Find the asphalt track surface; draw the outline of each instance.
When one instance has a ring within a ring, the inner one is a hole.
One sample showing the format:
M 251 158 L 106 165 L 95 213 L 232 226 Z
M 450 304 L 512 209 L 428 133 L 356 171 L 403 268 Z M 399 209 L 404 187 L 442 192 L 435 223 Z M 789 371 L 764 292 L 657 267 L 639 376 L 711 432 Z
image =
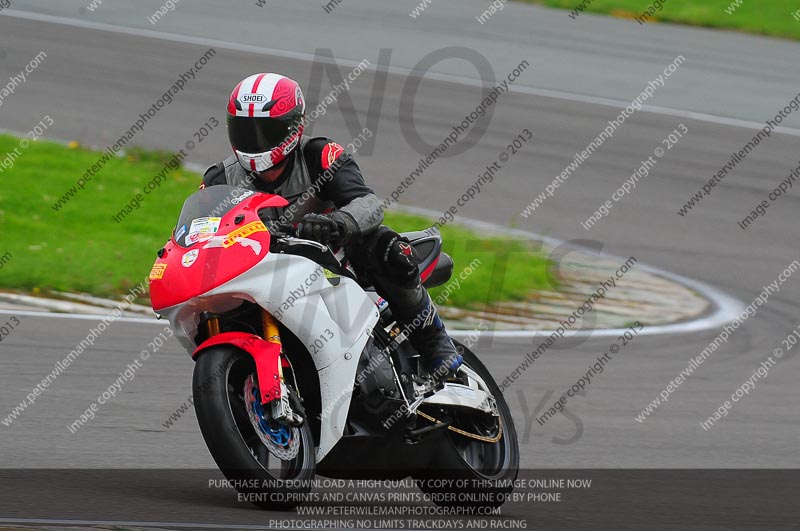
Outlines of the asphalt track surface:
M 797 93 L 797 44 L 681 28 L 644 28 L 641 47 L 662 43 L 657 58 L 644 55 L 632 66 L 623 46 L 597 46 L 603 73 L 582 69 L 578 93 L 611 98 L 603 78 L 617 61 L 627 102 L 688 44 L 701 66 L 678 70 L 663 91 L 678 94 L 656 104 L 725 118 L 694 120 L 680 114 L 638 112 L 528 219 L 517 215 L 619 112 L 617 107 L 566 97 L 550 97 L 519 91 L 501 96 L 484 137 L 467 152 L 438 161 L 400 202 L 440 210 L 454 202 L 520 131 L 529 127 L 535 139 L 504 165 L 501 174 L 461 211 L 464 216 L 527 229 L 562 239 L 590 239 L 615 255 L 629 257 L 708 283 L 747 304 L 799 255 L 797 194 L 791 189 L 745 232 L 736 224 L 798 165 L 796 135 L 775 133 L 684 218 L 675 213 L 755 132 L 726 122 L 730 119 L 764 121 Z M 790 469 L 798 467 L 797 352 L 789 348 L 777 366 L 709 432 L 699 426 L 738 388 L 798 324 L 799 277 L 791 277 L 652 417 L 639 424 L 634 418 L 721 330 L 637 338 L 592 382 L 587 394 L 568 403 L 568 411 L 540 427 L 531 415 L 546 395 L 548 403 L 569 387 L 610 344 L 609 338 L 565 341 L 545 355 L 506 392 L 519 430 L 523 468 L 596 469 Z M 73 435 L 66 429 L 160 331 L 160 324 L 117 323 L 10 426 L 0 426 L 0 469 L 120 468 L 135 469 L 214 468 L 191 412 L 167 429 L 162 423 L 189 397 L 192 362 L 174 341 L 147 361 L 118 397 L 103 407 L 96 418 Z M 0 18 L 0 80 L 17 72 L 41 49 L 49 56 L 18 92 L 0 107 L 0 128 L 26 132 L 46 113 L 55 121 L 48 136 L 106 146 L 124 131 L 210 46 L 4 16 Z M 3 508 L 1 518 L 253 524 L 265 517 L 175 476 L 107 482 L 89 498 L 74 482 L 47 496 L 56 503 L 19 499 Z M 143 145 L 177 151 L 211 115 L 221 120 L 229 87 L 248 73 L 270 68 L 310 84 L 313 63 L 299 55 L 245 51 L 219 46 L 215 57 L 135 141 Z M 591 16 L 574 23 L 564 13 L 513 5 L 514 21 L 503 11 L 465 43 L 488 57 L 504 46 L 506 26 L 548 23 L 549 30 L 506 49 L 506 62 L 491 62 L 498 79 L 525 58 L 537 66 L 522 75 L 517 85 L 562 90 L 568 82 L 538 66 L 549 63 L 547 46 L 579 54 L 594 38 L 610 41 L 608 25 L 621 24 Z M 21 326 L 2 342 L 0 402 L 4 416 L 87 334 L 90 321 L 20 315 Z M 408 144 L 397 120 L 407 75 L 395 70 L 387 75 L 374 151 L 357 155 L 371 185 L 384 197 L 415 167 L 421 155 Z M 480 102 L 480 90 L 471 84 L 425 78 L 414 101 L 416 129 L 431 144 L 437 143 Z M 681 122 L 689 129 L 686 138 L 659 160 L 649 176 L 589 232 L 579 226 Z M 605 490 L 574 505 L 515 506 L 509 513 L 547 528 L 588 524 L 603 511 Z M 665 523 L 678 511 L 687 526 L 724 507 L 717 501 L 647 484 L 636 495 L 653 488 L 661 503 L 652 505 L 654 522 Z M 208 6 L 194 10 L 187 5 L 154 28 L 184 34 L 205 33 L 225 41 L 237 40 L 228 20 L 221 23 L 219 37 L 208 29 L 218 12 Z M 498 380 L 513 371 L 533 342 L 497 339 L 479 350 Z M 399 45 L 407 20 L 384 31 L 398 51 L 399 67 L 412 65 L 439 45 L 436 39 Z M 329 134 L 345 144 L 351 138 L 345 123 L 355 115 L 335 105 L 313 125 L 313 134 Z M 797 493 L 797 482 L 757 477 L 738 494 L 788 499 Z M 144 27 L 157 2 L 123 8 L 108 4 L 108 22 Z M 376 75 L 370 70 L 354 81 L 349 92 L 363 127 Z M 219 128 L 189 161 L 209 165 L 227 154 L 224 131 Z M 712 88 L 692 83 L 706 69 L 710 81 L 724 69 L 738 82 Z M 387 15 L 374 8 L 349 14 L 367 26 Z M 569 46 L 554 35 L 574 33 L 577 22 L 587 34 Z M 287 49 L 294 44 L 283 39 L 262 46 Z M 363 55 L 376 64 L 377 50 L 365 46 Z M 252 32 L 243 32 L 239 42 L 254 46 Z M 302 41 L 303 54 L 324 44 Z M 687 35 L 681 42 L 667 41 L 671 31 Z M 326 80 L 315 92 L 322 98 L 331 89 Z M 605 516 L 631 521 L 624 511 Z M 365 30 L 364 43 L 379 38 Z M 34 479 L 21 492 L 35 492 Z M 347 0 L 338 9 L 346 20 Z M 719 56 L 722 48 L 740 55 Z M 260 12 L 253 6 L 250 25 Z M 343 55 L 357 62 L 361 54 Z

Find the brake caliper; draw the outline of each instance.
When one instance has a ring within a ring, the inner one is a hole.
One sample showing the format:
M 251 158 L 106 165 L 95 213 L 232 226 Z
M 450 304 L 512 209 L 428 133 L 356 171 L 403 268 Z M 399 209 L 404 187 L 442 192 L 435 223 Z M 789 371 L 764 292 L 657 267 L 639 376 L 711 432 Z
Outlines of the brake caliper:
M 255 432 L 261 441 L 273 455 L 283 460 L 290 460 L 297 456 L 299 450 L 300 434 L 296 424 L 286 423 L 275 417 L 267 415 L 259 399 L 259 391 L 258 386 L 252 373 L 245 381 L 244 390 L 244 396 L 248 415 Z M 289 407 L 288 418 L 297 419 L 302 423 L 302 419 Z M 275 402 L 280 402 L 284 398 L 272 401 L 269 406 L 271 413 L 275 408 Z M 282 389 L 282 397 L 288 396 L 285 386 Z

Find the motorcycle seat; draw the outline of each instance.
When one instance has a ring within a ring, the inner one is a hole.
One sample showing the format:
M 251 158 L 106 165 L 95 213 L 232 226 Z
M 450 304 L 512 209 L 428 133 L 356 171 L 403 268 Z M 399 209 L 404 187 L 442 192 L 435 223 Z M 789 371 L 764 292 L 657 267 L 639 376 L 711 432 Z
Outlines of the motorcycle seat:
M 426 230 L 400 233 L 400 235 L 408 239 L 418 256 L 420 261 L 419 268 L 423 286 L 430 288 L 444 284 L 451 278 L 454 265 L 452 258 L 442 251 L 442 239 L 440 231 L 435 226 Z

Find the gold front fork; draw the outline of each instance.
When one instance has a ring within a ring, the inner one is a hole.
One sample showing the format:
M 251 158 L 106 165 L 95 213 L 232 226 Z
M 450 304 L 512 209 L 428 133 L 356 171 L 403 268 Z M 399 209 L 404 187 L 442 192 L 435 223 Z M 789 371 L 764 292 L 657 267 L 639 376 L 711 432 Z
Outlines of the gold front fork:
M 262 321 L 264 337 L 265 340 L 272 343 L 281 344 L 278 326 L 277 322 L 271 314 L 262 309 Z
M 269 342 L 281 346 L 281 341 L 277 322 L 271 314 L 262 309 L 262 320 L 264 339 Z M 283 369 L 283 363 L 281 359 L 278 364 L 278 369 L 281 382 L 284 382 Z
M 207 332 L 209 338 L 220 334 L 219 317 L 211 317 L 206 320 Z

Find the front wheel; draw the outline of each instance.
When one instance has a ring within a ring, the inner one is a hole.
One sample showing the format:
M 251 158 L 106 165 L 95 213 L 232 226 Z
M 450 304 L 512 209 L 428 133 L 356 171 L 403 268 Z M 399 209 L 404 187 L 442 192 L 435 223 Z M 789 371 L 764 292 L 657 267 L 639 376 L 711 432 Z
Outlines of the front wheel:
M 266 509 L 289 510 L 305 501 L 315 474 L 315 456 L 313 438 L 308 422 L 303 422 L 299 427 L 281 424 L 271 419 L 270 413 L 261 407 L 254 361 L 248 354 L 232 346 L 211 347 L 200 355 L 195 366 L 193 378 L 193 396 L 198 423 L 210 453 L 225 476 L 246 500 Z
M 475 354 L 458 341 L 454 341 L 458 351 L 463 357 L 464 362 L 456 377 L 465 383 L 470 379 L 493 397 L 498 415 L 496 417 L 473 411 L 449 411 L 421 406 L 422 418 L 449 417 L 451 427 L 446 430 L 446 443 L 439 453 L 437 461 L 442 466 L 418 479 L 418 486 L 437 505 L 448 507 L 478 507 L 495 508 L 503 504 L 513 489 L 519 467 L 519 449 L 516 431 L 510 410 L 503 395 L 491 374 Z

